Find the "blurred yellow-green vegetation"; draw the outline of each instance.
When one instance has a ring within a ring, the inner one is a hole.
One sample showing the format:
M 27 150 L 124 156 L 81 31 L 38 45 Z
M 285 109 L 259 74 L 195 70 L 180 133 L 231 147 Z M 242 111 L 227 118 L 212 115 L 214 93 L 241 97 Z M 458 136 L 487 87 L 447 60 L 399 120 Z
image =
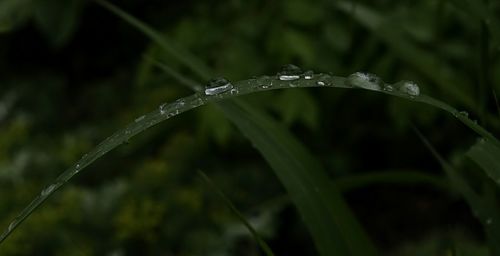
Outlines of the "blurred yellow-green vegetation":
M 198 169 L 207 174 L 245 216 L 277 255 L 318 255 L 309 233 L 271 168 L 252 145 L 214 105 L 208 105 L 168 120 L 140 134 L 88 167 L 58 191 L 0 245 L 1 255 L 263 255 L 254 239 L 214 190 L 199 178 Z M 470 117 L 494 134 L 500 130 L 498 106 L 495 92 L 500 90 L 499 34 L 497 24 L 500 2 L 491 0 L 383 1 L 284 0 L 280 1 L 199 1 L 123 0 L 112 3 L 161 32 L 178 46 L 191 52 L 221 76 L 234 81 L 277 72 L 283 64 L 292 63 L 306 69 L 343 76 L 359 71 L 375 73 L 389 83 L 404 79 L 418 82 L 421 91 L 469 113 Z M 7 228 L 10 221 L 48 184 L 110 134 L 160 105 L 190 94 L 190 90 L 157 68 L 148 56 L 160 59 L 187 77 L 198 78 L 133 27 L 91 0 L 0 0 L 0 228 Z M 485 176 L 464 154 L 478 137 L 448 114 L 428 106 L 366 91 L 325 88 L 296 88 L 258 93 L 242 97 L 255 107 L 266 112 L 294 134 L 322 163 L 333 181 L 337 181 L 346 200 L 382 255 L 488 255 L 484 231 L 467 204 L 451 186 L 441 167 L 411 129 L 415 126 L 425 134 L 442 155 L 473 182 L 480 183 Z M 356 178 L 386 172 L 386 179 Z

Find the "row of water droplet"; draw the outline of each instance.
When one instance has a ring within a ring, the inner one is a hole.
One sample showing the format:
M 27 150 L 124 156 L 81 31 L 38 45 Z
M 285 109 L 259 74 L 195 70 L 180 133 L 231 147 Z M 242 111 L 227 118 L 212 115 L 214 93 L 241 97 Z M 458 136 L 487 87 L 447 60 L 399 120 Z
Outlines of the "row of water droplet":
M 420 89 L 418 85 L 414 82 L 405 80 L 398 82 L 393 85 L 384 83 L 379 77 L 373 74 L 360 72 L 356 72 L 348 76 L 346 80 L 346 84 L 353 87 L 361 88 L 369 90 L 390 92 L 397 91 L 403 94 L 407 95 L 412 98 L 416 97 L 420 95 Z
M 384 83 L 379 77 L 373 74 L 360 72 L 356 72 L 348 76 L 345 82 L 345 86 L 360 88 L 377 91 L 396 92 L 406 95 L 412 98 L 416 97 L 420 95 L 420 88 L 414 81 L 401 81 L 393 85 Z M 310 80 L 314 78 L 314 71 L 307 71 L 303 72 L 299 67 L 291 64 L 284 66 L 281 71 L 276 74 L 279 81 L 288 81 L 290 87 L 294 87 L 299 86 L 294 81 L 301 79 Z M 229 91 L 232 94 L 238 94 L 239 90 L 231 82 L 224 78 L 216 78 L 209 81 L 204 92 L 207 96 L 219 95 Z M 328 85 L 326 81 L 317 81 L 315 85 L 322 86 Z M 272 86 L 268 84 L 260 85 L 260 88 L 267 89 Z

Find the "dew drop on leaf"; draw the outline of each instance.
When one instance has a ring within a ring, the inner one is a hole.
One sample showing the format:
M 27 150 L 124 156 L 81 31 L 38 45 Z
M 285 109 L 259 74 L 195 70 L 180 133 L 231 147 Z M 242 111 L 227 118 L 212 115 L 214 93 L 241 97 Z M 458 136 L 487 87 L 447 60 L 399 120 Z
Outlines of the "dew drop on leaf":
M 135 119 L 135 122 L 139 122 L 143 120 L 145 117 L 145 115 L 143 115 Z
M 286 81 L 296 80 L 300 79 L 300 75 L 302 74 L 302 70 L 298 67 L 294 65 L 290 64 L 283 66 L 282 70 L 277 74 L 279 79 L 279 80 Z
M 41 193 L 41 196 L 45 197 L 49 195 L 49 194 L 53 192 L 56 186 L 57 185 L 53 184 L 43 190 Z
M 401 81 L 396 84 L 398 87 L 399 91 L 410 96 L 411 97 L 415 97 L 420 95 L 420 89 L 418 85 L 415 82 L 411 81 Z
M 205 94 L 208 95 L 216 95 L 230 90 L 234 87 L 233 86 L 229 81 L 224 78 L 218 77 L 220 78 L 216 78 L 209 81 L 208 84 L 205 89 Z
M 304 75 L 304 79 L 309 80 L 313 78 L 313 71 L 309 70 L 305 72 Z
M 168 104 L 166 103 L 162 104 L 159 106 L 160 113 L 163 115 L 166 113 L 166 108 Z
M 386 84 L 383 86 L 383 90 L 389 92 L 390 92 L 394 91 L 394 87 L 392 85 Z
M 381 90 L 383 82 L 379 77 L 375 75 L 370 73 L 357 72 L 348 76 L 347 80 L 346 81 L 347 85 L 354 87 L 362 88 L 365 89 L 378 91 Z

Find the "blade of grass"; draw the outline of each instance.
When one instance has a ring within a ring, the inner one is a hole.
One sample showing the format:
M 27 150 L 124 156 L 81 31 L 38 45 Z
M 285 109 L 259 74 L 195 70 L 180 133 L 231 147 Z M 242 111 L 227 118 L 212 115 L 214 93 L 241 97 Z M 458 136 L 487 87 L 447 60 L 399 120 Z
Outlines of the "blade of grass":
M 284 129 L 271 119 L 248 106 L 242 101 L 231 100 L 220 106 L 228 116 L 256 146 L 264 157 L 269 163 L 287 189 L 300 212 L 309 216 L 303 216 L 322 254 L 331 250 L 337 252 L 347 250 L 358 252 L 365 249 L 365 254 L 351 254 L 355 255 L 370 255 L 374 248 L 369 240 L 355 221 L 342 200 L 336 188 L 323 184 L 328 179 L 318 163 L 314 159 L 311 154 Z M 215 95 L 207 95 L 199 93 L 180 99 L 172 103 L 160 105 L 159 109 L 138 118 L 133 122 L 106 139 L 74 165 L 66 170 L 19 214 L 0 237 L 0 243 L 41 204 L 58 189 L 84 168 L 111 150 L 128 141 L 134 136 L 164 120 L 207 103 L 225 100 L 240 95 L 275 89 L 302 87 L 325 87 L 352 88 L 345 83 L 346 78 L 322 74 L 315 74 L 312 79 L 302 79 L 292 84 L 288 81 L 279 80 L 276 76 L 266 76 L 235 82 L 233 90 Z M 500 144 L 496 138 L 479 125 L 452 107 L 438 100 L 422 94 L 417 97 L 411 97 L 400 92 L 379 91 L 379 92 L 427 104 L 444 110 L 452 114 L 459 120 L 498 148 Z M 328 223 L 337 218 L 346 218 L 345 223 Z M 336 237 L 344 238 L 334 242 L 347 243 L 335 248 L 338 244 L 331 242 Z M 318 218 L 323 215 L 329 216 L 325 222 L 320 222 Z M 317 198 L 318 194 L 316 189 L 327 194 Z M 332 232 L 340 232 L 334 235 L 324 235 Z M 331 205 L 334 205 L 335 211 L 331 211 Z
M 198 171 L 198 173 L 205 183 L 209 185 L 211 189 L 215 191 L 219 197 L 223 200 L 226 205 L 232 212 L 245 226 L 249 231 L 255 240 L 259 245 L 266 255 L 270 256 L 274 256 L 273 252 L 267 244 L 261 237 L 258 233 L 247 220 L 244 216 L 234 205 L 229 198 L 225 195 L 223 191 L 219 189 L 207 175 L 203 171 Z
M 286 175 L 287 180 L 282 180 L 286 187 L 295 190 L 290 192 L 294 197 L 295 202 L 300 201 L 305 205 L 297 205 L 301 213 L 311 213 L 303 218 L 320 227 L 309 226 L 310 230 L 318 229 L 317 233 L 313 231 L 313 237 L 323 255 L 333 255 L 348 249 L 357 252 L 364 251 L 366 254 L 351 254 L 355 255 L 371 255 L 373 248 L 370 241 L 365 237 L 352 215 L 344 204 L 338 192 L 328 184 L 325 186 L 325 174 L 311 156 L 285 129 L 281 128 L 272 120 L 240 101 L 231 101 L 223 105 L 224 110 L 232 120 L 252 141 L 270 163 L 280 178 Z M 314 79 L 302 80 L 293 86 L 287 81 L 282 81 L 272 77 L 263 77 L 236 82 L 236 93 L 228 92 L 218 95 L 208 96 L 201 94 L 196 94 L 182 99 L 169 105 L 164 105 L 158 110 L 141 117 L 134 123 L 119 131 L 103 142 L 76 164 L 65 172 L 24 210 L 20 214 L 0 237 L 0 243 L 49 196 L 72 177 L 95 160 L 135 135 L 154 125 L 175 115 L 199 106 L 208 102 L 215 102 L 235 96 L 264 90 L 294 87 L 311 87 L 326 86 L 344 88 L 350 88 L 345 83 L 345 78 L 319 74 Z M 484 129 L 446 104 L 423 95 L 414 99 L 449 111 L 465 124 L 498 146 L 498 141 Z M 317 214 L 338 218 L 345 218 L 350 221 L 339 223 L 333 223 L 333 230 L 326 226 L 330 223 L 318 223 Z M 341 231 L 331 236 L 326 235 L 339 227 Z M 311 202 L 320 202 L 320 205 L 313 205 L 314 209 L 309 209 Z M 257 134 L 249 128 L 258 128 L 261 134 Z M 386 93 L 409 99 L 395 92 L 391 93 Z M 342 243 L 343 238 L 348 238 L 347 245 Z M 337 205 L 341 208 L 331 207 L 332 203 Z M 288 169 L 284 167 L 295 167 L 298 169 Z M 258 121 L 265 121 L 261 125 Z M 342 239 L 335 240 L 335 236 Z M 335 245 L 331 244 L 333 238 Z M 339 245 L 339 250 L 334 250 Z M 286 163 L 291 160 L 291 164 Z

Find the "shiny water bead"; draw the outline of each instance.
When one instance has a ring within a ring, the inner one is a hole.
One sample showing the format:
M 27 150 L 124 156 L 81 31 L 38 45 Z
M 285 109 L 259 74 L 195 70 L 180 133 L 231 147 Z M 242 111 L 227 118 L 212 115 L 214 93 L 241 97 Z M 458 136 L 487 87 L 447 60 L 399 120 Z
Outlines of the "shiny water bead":
M 294 65 L 290 64 L 286 65 L 282 68 L 282 70 L 277 74 L 279 79 L 280 80 L 285 81 L 298 80 L 302 74 L 302 70 L 298 67 Z
M 411 97 L 415 97 L 420 95 L 420 89 L 418 85 L 415 82 L 411 81 L 401 81 L 397 83 L 399 91 L 410 96 Z
M 378 91 L 381 90 L 383 82 L 379 77 L 373 74 L 360 72 L 357 72 L 352 74 L 348 77 L 346 81 L 347 85 L 354 87 L 362 88 L 365 89 Z
M 312 79 L 314 74 L 313 71 L 309 70 L 305 72 L 304 75 L 304 79 L 308 80 Z
M 205 94 L 208 95 L 216 95 L 230 90 L 234 87 L 233 86 L 229 81 L 224 78 L 217 78 L 210 80 L 208 84 L 205 89 Z

